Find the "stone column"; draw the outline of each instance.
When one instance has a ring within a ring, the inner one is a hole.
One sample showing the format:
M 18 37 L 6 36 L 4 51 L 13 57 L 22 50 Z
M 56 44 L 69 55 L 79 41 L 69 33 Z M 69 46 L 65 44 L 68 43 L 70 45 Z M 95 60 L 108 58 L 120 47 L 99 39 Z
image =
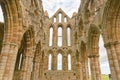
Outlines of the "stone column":
M 43 64 L 44 63 L 40 62 L 40 68 L 39 69 L 40 73 L 39 71 L 40 80 L 43 80 L 44 74 L 43 70 L 44 72 L 43 68 Z
M 88 67 L 87 68 L 88 64 L 87 65 L 85 61 L 83 61 L 82 64 L 82 69 L 83 75 L 82 73 L 83 77 L 83 80 L 88 80 L 89 78 Z
M 53 46 L 57 46 L 57 42 L 58 38 L 57 35 L 58 37 L 58 26 L 55 25 L 53 31 Z
M 120 43 L 118 43 L 115 45 L 116 53 L 116 54 L 118 58 L 118 63 L 119 61 L 120 62 Z M 120 63 L 119 63 L 119 67 L 120 67 Z
M 63 56 L 63 60 L 61 61 L 63 61 L 63 65 L 61 66 L 63 66 L 63 70 L 66 71 L 68 70 L 68 58 L 65 54 L 65 56 Z
M 3 47 L 1 52 L 0 65 L 0 80 L 12 80 L 14 72 L 16 59 L 18 50 L 18 46 L 16 44 L 10 43 L 6 43 L 8 44 L 3 44 Z
M 63 26 L 63 31 L 62 36 L 63 36 L 62 40 L 64 41 L 62 41 L 63 43 L 62 44 L 64 45 L 62 46 L 67 46 L 67 30 L 65 26 Z
M 80 62 L 76 62 L 76 71 L 77 73 L 76 74 L 77 80 L 83 80 L 83 78 L 82 75 L 83 77 L 82 70 L 82 66 Z
M 43 64 L 44 70 L 48 70 L 48 55 L 46 55 L 44 56 L 44 60 Z
M 99 59 L 99 55 L 97 54 L 92 54 L 89 56 L 90 60 L 90 64 L 91 72 L 92 80 L 101 80 L 101 75 L 100 68 Z
M 74 70 L 72 71 L 76 70 L 75 61 L 75 56 L 71 55 L 71 70 Z
M 31 75 L 33 64 L 33 57 L 32 57 L 28 55 L 24 55 L 23 58 L 22 71 L 22 80 L 30 80 L 31 79 Z
M 40 70 L 40 63 L 39 58 L 34 60 L 33 69 L 32 76 L 32 80 L 39 80 L 40 78 L 39 73 L 40 75 L 39 71 L 40 73 L 39 68 Z
M 108 52 L 110 47 L 110 52 L 112 53 L 108 53 L 109 56 L 108 57 L 111 64 L 110 63 L 111 72 L 113 77 L 111 77 L 117 79 L 115 80 L 120 80 L 120 72 L 119 59 L 119 53 L 118 53 L 119 51 L 118 47 L 119 49 L 119 43 L 115 42 L 113 42 L 109 43 L 105 44 L 105 45 L 107 49 Z M 113 66 L 112 64 L 113 62 Z
M 57 57 L 56 53 L 53 54 L 52 63 L 52 70 L 57 70 Z
M 116 74 L 115 71 L 113 59 L 111 53 L 112 55 L 110 48 L 110 46 L 105 46 L 106 48 L 108 57 L 110 68 L 112 76 L 112 80 L 115 80 L 113 79 L 117 80 Z

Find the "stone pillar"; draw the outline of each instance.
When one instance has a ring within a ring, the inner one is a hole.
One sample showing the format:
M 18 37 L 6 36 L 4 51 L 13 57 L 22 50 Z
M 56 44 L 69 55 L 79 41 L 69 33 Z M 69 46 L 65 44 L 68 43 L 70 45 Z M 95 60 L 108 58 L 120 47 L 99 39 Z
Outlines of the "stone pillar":
M 100 68 L 99 59 L 99 55 L 97 54 L 92 54 L 88 57 L 90 58 L 90 62 L 91 74 L 92 80 L 101 80 L 101 75 Z
M 33 57 L 32 57 L 28 55 L 24 55 L 23 58 L 22 71 L 22 80 L 30 80 L 31 79 L 31 75 L 33 64 Z
M 82 66 L 80 62 L 76 62 L 76 76 L 77 80 L 83 80 L 83 76 L 82 78 L 83 75 L 82 72 Z
M 13 43 L 6 43 L 8 44 L 3 44 L 3 47 L 1 52 L 0 65 L 0 80 L 12 80 L 13 78 L 15 66 L 16 59 L 18 50 L 18 45 L 17 45 Z
M 117 45 L 118 43 L 115 42 L 109 43 L 109 45 L 108 46 L 110 47 L 110 50 L 111 50 L 111 54 L 108 54 L 110 56 L 111 55 L 112 58 L 112 61 L 113 61 L 113 65 L 110 64 L 110 66 L 112 71 L 111 72 L 113 76 L 112 78 L 116 76 L 116 80 L 120 80 L 119 54 L 117 53 L 118 52 L 118 48 L 117 47 L 119 47 L 119 46 L 117 46 L 115 47 L 115 45 Z M 115 73 L 114 72 L 112 69 L 113 68 L 115 70 Z M 114 66 L 114 68 L 112 66 Z M 114 75 L 115 74 L 115 75 Z
M 55 25 L 55 26 L 53 30 L 53 46 L 57 46 L 57 42 L 58 36 L 57 38 L 58 34 L 58 26 Z
M 118 43 L 115 45 L 116 53 L 116 54 L 118 58 L 118 63 L 119 61 L 120 62 L 120 43 Z M 120 63 L 119 63 L 119 67 L 120 67 Z
M 83 77 L 83 80 L 88 80 L 89 78 L 88 67 L 87 68 L 88 65 L 85 60 L 84 62 L 83 60 L 82 65 L 82 69 L 83 75 L 82 73 Z
M 39 71 L 40 73 L 39 68 L 40 70 L 40 63 L 39 58 L 34 60 L 33 69 L 32 76 L 32 80 L 39 80 L 40 78 L 39 73 L 40 75 Z
M 68 58 L 65 54 L 65 56 L 63 56 L 63 60 L 61 61 L 63 61 L 63 65 L 61 66 L 63 66 L 63 70 L 66 71 L 68 70 Z
M 72 71 L 76 70 L 75 61 L 75 56 L 72 56 L 71 54 L 71 70 L 74 70 Z
M 63 27 L 63 31 L 62 36 L 63 36 L 62 40 L 64 41 L 62 41 L 63 43 L 62 44 L 64 45 L 62 46 L 67 46 L 67 31 L 66 27 Z
M 110 46 L 105 46 L 107 50 L 107 52 L 109 63 L 112 76 L 112 80 L 115 80 L 113 79 L 117 80 L 117 79 L 114 66 L 113 59 L 111 53 L 112 55 L 110 48 Z
M 52 70 L 57 70 L 57 57 L 56 53 L 53 54 L 52 63 Z
M 40 62 L 40 68 L 39 69 L 40 73 L 39 71 L 40 80 L 43 80 L 44 74 L 43 70 L 44 72 L 43 68 L 43 64 L 44 63 Z
M 48 70 L 48 55 L 46 55 L 44 56 L 44 60 L 43 64 L 44 70 Z

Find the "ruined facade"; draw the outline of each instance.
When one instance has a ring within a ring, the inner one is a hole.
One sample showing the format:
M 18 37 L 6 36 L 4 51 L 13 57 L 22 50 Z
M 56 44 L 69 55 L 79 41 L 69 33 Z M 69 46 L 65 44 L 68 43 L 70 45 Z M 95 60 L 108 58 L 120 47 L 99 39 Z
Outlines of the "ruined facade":
M 104 46 L 106 47 L 107 51 L 110 68 L 112 76 L 112 80 L 120 80 L 120 53 L 119 49 L 120 47 L 119 42 L 120 22 L 119 24 L 120 18 L 120 11 L 119 13 L 120 1 L 118 0 L 81 0 L 81 4 L 78 10 L 78 13 L 73 14 L 72 18 L 68 17 L 60 8 L 50 19 L 47 11 L 43 12 L 42 1 L 40 0 L 0 0 L 0 4 L 2 8 L 4 15 L 4 23 L 0 23 L 0 80 L 89 80 L 88 60 L 89 58 L 90 62 L 91 76 L 92 80 L 101 80 L 101 73 L 99 59 L 99 48 L 98 46 L 99 36 L 102 35 L 104 40 Z M 59 60 L 63 60 L 60 63 Z M 68 64 L 69 62 L 70 60 L 70 64 Z

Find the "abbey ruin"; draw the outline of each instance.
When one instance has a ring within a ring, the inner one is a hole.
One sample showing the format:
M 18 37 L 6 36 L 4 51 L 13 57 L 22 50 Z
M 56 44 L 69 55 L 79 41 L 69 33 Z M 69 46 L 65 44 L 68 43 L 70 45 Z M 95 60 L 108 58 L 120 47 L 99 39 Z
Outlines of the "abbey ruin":
M 0 21 L 0 80 L 90 80 L 88 65 L 88 59 L 90 60 L 90 64 L 91 80 L 101 80 L 101 72 L 99 59 L 100 55 L 98 46 L 99 36 L 103 35 L 104 45 L 107 51 L 108 59 L 111 73 L 112 77 L 112 80 L 120 80 L 120 42 L 120 8 L 120 0 L 81 0 L 81 4 L 79 8 L 77 13 L 73 13 L 73 16 L 70 18 L 60 7 L 57 11 L 52 17 L 49 17 L 49 13 L 43 10 L 42 0 L 0 0 L 0 4 L 4 15 L 4 23 Z

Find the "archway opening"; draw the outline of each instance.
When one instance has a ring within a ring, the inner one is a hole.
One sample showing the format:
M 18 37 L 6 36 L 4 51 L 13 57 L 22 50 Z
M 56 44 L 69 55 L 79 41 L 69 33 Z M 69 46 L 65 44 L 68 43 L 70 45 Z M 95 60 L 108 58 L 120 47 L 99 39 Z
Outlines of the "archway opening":
M 105 46 L 104 48 L 104 43 L 102 35 L 100 35 L 99 40 L 99 45 L 98 43 L 99 47 L 100 63 L 101 73 L 104 77 L 104 75 L 107 76 L 112 73 L 110 71 L 110 66 L 109 65 L 107 52 Z

